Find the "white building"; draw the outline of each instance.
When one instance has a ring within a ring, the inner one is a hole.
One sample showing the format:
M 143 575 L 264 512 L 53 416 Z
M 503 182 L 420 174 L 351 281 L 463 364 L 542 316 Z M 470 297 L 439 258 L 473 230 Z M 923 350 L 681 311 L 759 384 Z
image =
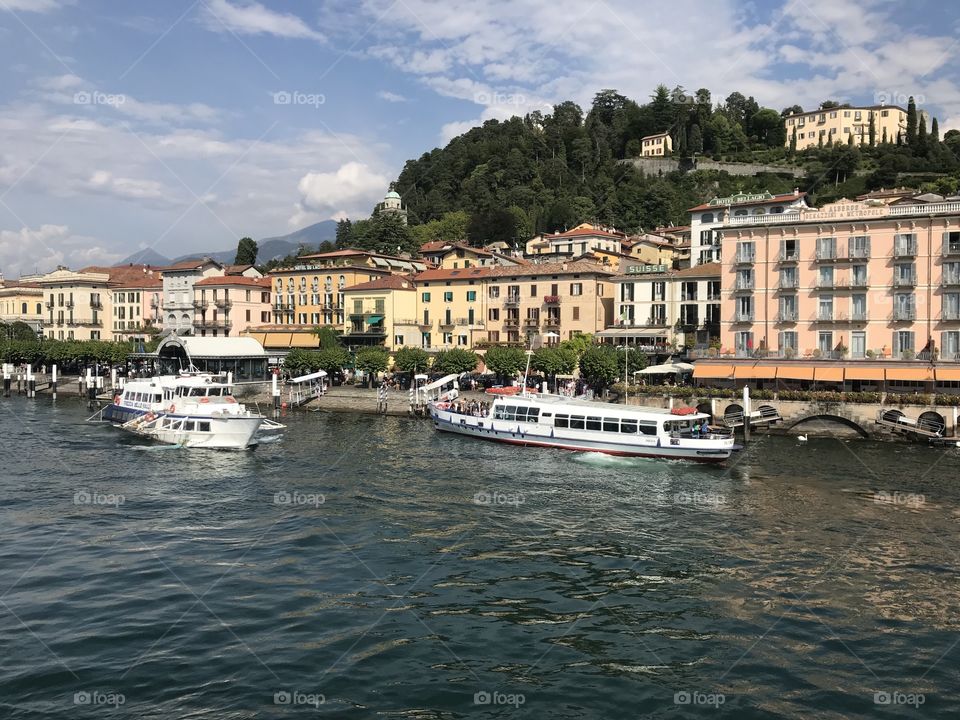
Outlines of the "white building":
M 752 194 L 739 193 L 725 198 L 715 198 L 708 202 L 689 209 L 691 215 L 690 232 L 691 242 L 690 265 L 695 266 L 702 263 L 721 262 L 720 229 L 728 217 L 754 216 L 795 212 L 802 208 L 807 208 L 806 194 L 795 189 L 794 192 L 775 196 L 768 192 Z
M 400 195 L 391 189 L 386 195 L 380 204 L 378 209 L 381 214 L 396 214 L 401 218 L 404 224 L 407 224 L 407 210 L 402 207 L 402 200 Z
M 161 269 L 163 281 L 163 327 L 165 331 L 172 331 L 179 334 L 192 332 L 194 323 L 194 284 L 205 277 L 225 276 L 224 266 L 208 257 L 199 259 L 189 259 Z
M 607 338 L 640 339 L 640 344 L 669 345 L 675 342 L 677 347 L 707 348 L 712 340 L 719 338 L 720 329 L 721 267 L 718 263 L 708 263 L 678 270 L 670 270 L 666 265 L 636 265 L 628 268 L 625 274 L 614 277 L 616 298 L 614 313 L 618 320 L 616 325 L 599 334 Z

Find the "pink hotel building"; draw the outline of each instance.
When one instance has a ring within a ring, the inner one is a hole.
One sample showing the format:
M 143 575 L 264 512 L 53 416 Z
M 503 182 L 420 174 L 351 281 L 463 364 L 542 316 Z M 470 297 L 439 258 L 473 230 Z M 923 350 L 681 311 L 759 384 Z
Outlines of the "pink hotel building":
M 804 209 L 776 215 L 729 217 L 722 227 L 721 332 L 722 354 L 738 357 L 923 359 L 960 360 L 960 202 L 889 206 L 844 200 L 817 209 Z

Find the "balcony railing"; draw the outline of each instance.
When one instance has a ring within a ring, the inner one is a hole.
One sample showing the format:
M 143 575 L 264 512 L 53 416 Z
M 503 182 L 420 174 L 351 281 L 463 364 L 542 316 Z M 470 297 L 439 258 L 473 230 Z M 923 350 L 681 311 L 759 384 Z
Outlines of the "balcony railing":
M 439 325 L 440 328 L 451 328 L 455 326 L 455 321 L 452 318 L 448 319 L 444 319 L 440 320 Z
M 751 278 L 744 278 L 738 277 L 735 282 L 735 291 L 739 292 L 746 291 L 753 291 L 754 287 L 754 280 Z
M 856 309 L 851 312 L 850 317 L 851 321 L 856 322 L 864 322 L 868 321 L 868 314 L 866 310 L 860 310 Z
M 416 326 L 421 324 L 419 320 L 415 319 L 399 319 L 394 321 L 394 325 L 412 326 Z
M 941 320 L 946 321 L 960 321 L 960 308 L 955 309 L 944 309 L 941 313 Z
M 547 315 L 545 318 L 543 323 L 545 327 L 559 327 L 561 323 L 559 316 L 553 316 Z
M 819 248 L 816 250 L 815 259 L 818 261 L 834 261 L 839 259 L 837 248 Z
M 813 321 L 816 322 L 826 323 L 835 322 L 843 322 L 847 320 L 847 317 L 845 313 L 836 311 L 827 311 L 821 310 L 814 316 Z
M 941 280 L 941 285 L 946 286 L 956 286 L 960 285 L 960 275 L 944 274 Z
M 848 250 L 848 259 L 868 259 L 870 256 L 870 247 L 850 247 Z
M 753 311 L 737 311 L 734 316 L 734 322 L 739 323 L 754 322 L 754 315 Z
M 68 300 L 65 304 L 65 308 L 71 309 L 75 307 L 75 305 L 74 301 L 70 300 Z
M 506 317 L 503 322 L 505 326 L 519 326 L 520 322 L 520 317 Z
M 893 257 L 911 257 L 917 255 L 917 246 L 915 242 L 909 243 L 895 243 L 893 253 Z
M 559 295 L 548 295 L 543 298 L 545 304 L 555 304 L 560 303 L 561 299 Z
M 799 261 L 799 252 L 796 250 L 792 250 L 788 251 L 784 250 L 779 253 L 778 258 L 778 262 L 785 263 L 795 263 Z
M 917 283 L 916 275 L 910 274 L 908 275 L 903 275 L 895 277 L 893 283 L 893 287 L 914 287 Z
M 735 264 L 751 264 L 755 262 L 755 253 L 745 252 L 736 252 L 735 255 Z
M 795 310 L 783 310 L 778 313 L 776 317 L 776 322 L 785 323 L 790 323 L 797 322 L 798 318 L 798 311 L 794 309 Z
M 916 309 L 911 307 L 912 308 L 898 308 L 893 311 L 892 318 L 895 321 L 914 321 L 916 318 Z
M 865 275 L 859 276 L 855 275 L 852 275 L 849 282 L 851 288 L 865 288 L 869 286 L 869 278 Z
M 527 317 L 529 318 L 525 318 L 523 323 L 525 327 L 538 327 L 540 323 L 539 318 L 531 318 Z
M 89 305 L 90 309 L 101 310 L 103 307 L 102 302 L 98 300 L 91 299 Z
M 484 327 L 484 320 L 465 318 L 458 318 L 454 321 L 457 326 L 470 327 L 470 326 L 477 327 Z
M 698 298 L 697 299 L 697 294 L 693 293 L 681 293 L 681 299 L 680 297 L 681 302 L 696 302 Z
M 647 319 L 646 325 L 653 327 L 667 327 L 668 323 L 665 317 L 651 317 Z
M 224 309 L 228 309 L 233 306 L 231 301 L 226 299 L 217 299 L 213 301 L 215 306 Z
M 949 242 L 944 244 L 944 254 L 949 255 L 960 255 L 960 243 L 954 242 Z
M 504 298 L 503 303 L 506 306 L 515 306 L 520 304 L 520 295 L 511 295 Z

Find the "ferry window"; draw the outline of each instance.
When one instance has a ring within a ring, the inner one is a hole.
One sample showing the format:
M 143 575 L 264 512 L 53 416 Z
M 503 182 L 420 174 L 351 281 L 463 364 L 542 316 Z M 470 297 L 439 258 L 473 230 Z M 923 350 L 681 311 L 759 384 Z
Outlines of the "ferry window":
M 602 429 L 602 421 L 600 417 L 591 416 L 587 418 L 586 429 L 590 430 L 594 430 L 598 431 Z
M 557 414 L 555 418 L 554 423 L 555 427 L 559 427 L 564 428 L 569 427 L 569 415 L 565 414 Z
M 623 419 L 620 424 L 620 432 L 627 434 L 637 434 L 637 421 L 630 419 Z
M 504 409 L 504 414 L 503 419 L 508 420 L 513 420 L 516 418 L 517 406 L 506 406 Z
M 184 430 L 189 431 L 194 431 L 195 429 L 195 422 L 193 421 L 185 421 L 184 424 Z
M 545 412 L 541 414 L 543 418 L 552 417 L 552 413 L 546 412 Z M 960 383 L 957 383 L 958 386 L 960 386 Z
M 157 394 L 153 396 L 153 401 L 157 403 L 161 402 L 163 397 L 159 394 Z
M 639 425 L 640 433 L 647 435 L 657 435 L 657 426 L 656 422 L 650 421 L 640 421 Z
M 200 422 L 199 425 L 199 430 L 202 432 L 209 432 L 210 430 L 210 422 Z
M 529 422 L 537 422 L 539 417 L 539 412 L 540 412 L 539 408 L 528 408 L 527 413 L 527 418 Z
M 603 432 L 612 432 L 614 433 L 619 432 L 619 418 L 604 418 L 603 423 Z
M 573 429 L 584 429 L 585 423 L 585 416 L 570 416 L 570 422 L 569 427 Z

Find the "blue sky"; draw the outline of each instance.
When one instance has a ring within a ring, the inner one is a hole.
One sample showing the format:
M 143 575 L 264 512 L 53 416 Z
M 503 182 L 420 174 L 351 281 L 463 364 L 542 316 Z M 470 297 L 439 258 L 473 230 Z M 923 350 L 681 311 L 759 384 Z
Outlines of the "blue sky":
M 153 247 L 167 256 L 232 246 L 238 237 L 278 235 L 325 218 L 366 216 L 405 163 L 481 121 L 542 109 L 569 98 L 586 106 L 598 88 L 613 88 L 642 101 L 658 83 L 710 89 L 716 102 L 736 89 L 777 110 L 796 103 L 810 109 L 826 98 L 859 103 L 904 102 L 911 92 L 945 129 L 960 126 L 960 86 L 957 70 L 960 10 L 942 2 L 897 3 L 890 0 L 794 0 L 790 2 L 579 0 L 358 0 L 351 2 L 219 0 L 167 0 L 157 3 L 98 0 L 0 0 L 0 56 L 7 70 L 0 84 L 0 269 L 9 277 L 55 266 L 113 262 L 139 248 Z

